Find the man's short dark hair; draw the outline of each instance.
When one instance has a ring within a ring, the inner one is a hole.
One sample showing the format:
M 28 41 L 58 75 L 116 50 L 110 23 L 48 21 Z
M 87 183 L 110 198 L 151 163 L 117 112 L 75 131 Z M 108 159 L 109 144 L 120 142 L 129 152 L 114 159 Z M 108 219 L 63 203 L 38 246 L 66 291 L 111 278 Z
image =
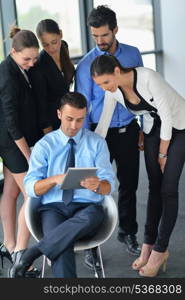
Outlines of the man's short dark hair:
M 75 108 L 81 109 L 86 108 L 87 108 L 87 102 L 85 97 L 81 94 L 77 92 L 68 92 L 60 99 L 58 107 L 59 109 L 63 108 L 63 106 L 67 104 Z
M 110 30 L 114 31 L 113 30 L 117 27 L 117 24 L 116 13 L 107 6 L 105 5 L 101 5 L 96 8 L 92 9 L 92 10 L 89 15 L 87 21 L 88 26 L 98 28 L 102 26 L 108 25 Z

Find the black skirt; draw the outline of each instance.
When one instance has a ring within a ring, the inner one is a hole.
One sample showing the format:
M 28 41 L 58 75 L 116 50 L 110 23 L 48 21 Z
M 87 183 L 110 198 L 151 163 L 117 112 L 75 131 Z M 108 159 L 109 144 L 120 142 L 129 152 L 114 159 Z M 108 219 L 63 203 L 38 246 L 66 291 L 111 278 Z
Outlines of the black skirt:
M 28 168 L 28 163 L 25 157 L 19 149 L 15 143 L 12 143 L 12 147 L 0 146 L 0 155 L 3 161 L 3 164 L 8 168 L 10 172 L 15 173 L 20 173 L 27 172 Z

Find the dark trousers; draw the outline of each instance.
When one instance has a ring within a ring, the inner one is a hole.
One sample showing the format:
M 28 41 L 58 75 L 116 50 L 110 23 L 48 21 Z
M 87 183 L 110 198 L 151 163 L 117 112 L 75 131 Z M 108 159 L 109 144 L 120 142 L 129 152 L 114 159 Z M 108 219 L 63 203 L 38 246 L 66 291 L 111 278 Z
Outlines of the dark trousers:
M 139 153 L 138 148 L 139 126 L 136 120 L 134 120 L 124 129 L 127 131 L 120 133 L 118 128 L 109 128 L 108 133 L 106 139 L 110 153 L 111 163 L 114 159 L 117 167 L 117 176 L 119 183 L 118 208 L 119 222 L 119 231 L 124 234 L 136 234 L 138 229 L 138 225 L 136 219 L 136 191 L 138 186 L 139 166 Z
M 71 203 L 67 206 L 63 203 L 55 203 L 50 203 L 52 204 L 43 205 L 40 210 L 41 219 L 44 236 L 39 242 L 37 246 L 41 252 L 47 256 L 51 260 L 52 264 L 52 270 L 54 277 L 63 278 L 76 278 L 76 268 L 74 252 L 74 242 L 84 237 L 94 235 L 99 226 L 103 220 L 104 216 L 103 208 L 101 205 L 80 203 Z
M 169 239 L 176 222 L 178 210 L 178 188 L 180 176 L 181 175 L 185 159 L 185 130 L 181 131 L 173 130 L 173 133 L 168 152 L 168 157 L 163 175 L 160 169 L 158 161 L 158 157 L 160 140 L 160 127 L 157 127 L 152 135 L 145 135 L 145 141 L 144 146 L 146 166 L 149 182 L 149 192 L 147 208 L 147 213 L 144 238 L 144 242 L 148 244 L 154 244 L 154 251 L 163 252 L 167 249 L 169 243 Z

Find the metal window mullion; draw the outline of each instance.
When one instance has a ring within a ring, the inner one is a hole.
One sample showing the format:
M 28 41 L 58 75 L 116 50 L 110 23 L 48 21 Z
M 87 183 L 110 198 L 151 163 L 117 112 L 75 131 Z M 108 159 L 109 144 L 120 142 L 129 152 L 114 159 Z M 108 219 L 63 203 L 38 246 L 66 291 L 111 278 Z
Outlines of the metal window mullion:
M 87 18 L 90 11 L 92 10 L 93 6 L 93 0 L 79 0 L 79 5 L 80 19 L 81 33 L 82 47 L 82 51 L 84 55 L 86 53 L 95 46 L 94 42 L 91 36 L 90 30 L 87 25 Z
M 153 10 L 153 16 L 154 34 L 154 39 L 156 55 L 156 70 L 162 74 L 163 74 L 163 53 L 162 48 L 163 50 L 162 43 L 161 24 L 161 13 L 160 0 L 152 0 Z
M 155 49 L 157 50 L 142 51 L 141 53 L 142 57 L 143 55 L 147 55 L 154 54 L 155 56 L 160 55 L 162 55 L 162 50 L 159 50 Z M 82 54 L 81 56 L 77 56 L 71 57 L 73 62 L 73 63 L 77 64 L 79 60 L 84 56 Z
M 5 39 L 5 29 L 4 31 L 5 26 L 3 24 L 3 14 L 2 5 L 2 1 L 0 0 L 0 21 L 1 25 L 0 23 L 1 27 L 1 31 L 2 39 L 3 53 L 5 57 L 5 51 L 6 53 L 5 49 L 6 51 L 5 46 L 5 41 L 4 43 Z
M 9 38 L 9 34 L 10 26 L 16 24 L 17 24 L 17 20 L 16 7 L 15 0 L 1 0 L 1 20 L 2 28 L 3 46 L 5 56 L 8 55 L 9 52 L 11 47 L 11 42 Z

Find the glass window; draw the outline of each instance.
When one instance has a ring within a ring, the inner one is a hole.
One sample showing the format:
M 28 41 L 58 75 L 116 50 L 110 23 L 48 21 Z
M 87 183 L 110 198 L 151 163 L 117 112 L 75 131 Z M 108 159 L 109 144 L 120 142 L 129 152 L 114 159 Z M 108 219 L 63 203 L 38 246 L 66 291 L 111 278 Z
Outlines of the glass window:
M 144 66 L 147 67 L 152 68 L 150 69 L 156 70 L 156 55 L 154 54 L 146 54 L 142 56 Z
M 3 44 L 2 32 L 1 23 L 0 24 L 0 62 L 4 59 Z
M 25 0 L 16 0 L 17 11 L 18 19 L 18 23 L 21 29 L 27 29 L 31 30 L 35 32 L 36 26 L 39 21 L 43 19 L 50 18 L 55 20 L 59 25 L 62 30 L 63 34 L 63 38 L 68 44 L 71 57 L 76 56 L 82 55 L 82 50 L 80 29 L 79 5 L 78 1 L 70 0 L 27 0 L 25 6 Z
M 153 9 L 151 0 L 118 0 L 114 1 L 110 0 L 94 0 L 94 7 L 97 7 L 99 5 L 107 5 L 116 12 L 118 24 L 119 29 L 117 35 L 117 39 L 121 42 L 132 45 L 138 47 L 140 51 L 147 51 L 155 49 L 154 42 L 153 19 Z M 147 58 L 145 60 L 145 54 L 142 59 L 146 61 L 145 66 L 148 67 L 155 67 L 154 60 L 154 55 L 147 55 Z
M 3 48 L 2 32 L 1 24 L 0 22 L 0 62 L 2 61 L 4 57 Z M 3 166 L 1 156 L 0 158 L 0 180 L 4 179 L 3 178 Z

